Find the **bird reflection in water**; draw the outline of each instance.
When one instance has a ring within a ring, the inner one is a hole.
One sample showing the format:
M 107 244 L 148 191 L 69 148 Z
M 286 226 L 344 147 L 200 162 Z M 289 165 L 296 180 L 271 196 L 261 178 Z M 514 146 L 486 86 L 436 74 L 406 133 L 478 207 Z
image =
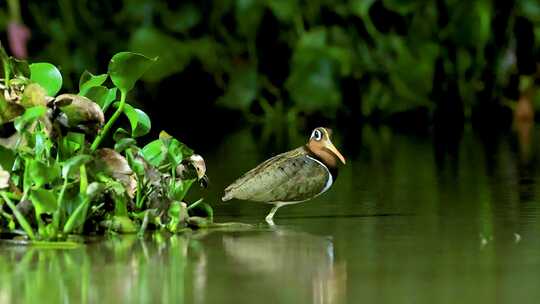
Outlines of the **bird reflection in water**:
M 244 270 L 262 279 L 268 286 L 268 290 L 275 290 L 275 296 L 282 300 L 287 300 L 298 303 L 343 303 L 346 286 L 346 269 L 344 264 L 338 265 L 335 261 L 333 244 L 331 238 L 318 236 L 302 232 L 297 232 L 279 228 L 273 231 L 243 233 L 235 235 L 223 235 L 223 243 L 226 254 L 230 258 Z

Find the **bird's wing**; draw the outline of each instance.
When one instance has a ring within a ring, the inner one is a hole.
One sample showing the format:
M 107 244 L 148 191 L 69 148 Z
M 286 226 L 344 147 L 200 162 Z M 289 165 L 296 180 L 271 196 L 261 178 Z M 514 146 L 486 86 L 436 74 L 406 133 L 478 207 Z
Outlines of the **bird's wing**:
M 226 200 L 234 198 L 262 202 L 285 202 L 302 201 L 317 195 L 324 189 L 329 176 L 328 170 L 315 160 L 309 156 L 305 148 L 303 147 L 281 154 L 269 159 L 245 174 L 232 184 L 225 189 L 225 195 L 222 200 Z

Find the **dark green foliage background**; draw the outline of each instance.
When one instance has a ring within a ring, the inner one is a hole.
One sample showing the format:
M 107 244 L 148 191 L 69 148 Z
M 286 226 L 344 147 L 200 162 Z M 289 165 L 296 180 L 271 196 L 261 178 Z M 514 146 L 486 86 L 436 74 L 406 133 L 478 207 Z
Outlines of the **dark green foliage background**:
M 431 120 L 440 111 L 460 121 L 474 116 L 485 118 L 484 113 L 503 114 L 519 96 L 520 83 L 534 83 L 540 38 L 540 4 L 533 0 L 504 1 L 410 0 L 350 0 L 346 1 L 254 0 L 192 1 L 187 2 L 138 0 L 110 1 L 101 0 L 91 1 L 58 0 L 45 2 L 21 1 L 23 20 L 31 29 L 30 60 L 46 60 L 59 66 L 66 80 L 66 88 L 75 87 L 79 76 L 86 68 L 92 72 L 104 70 L 103 64 L 118 50 L 131 50 L 160 58 L 143 79 L 147 89 L 159 91 L 162 80 L 184 74 L 181 80 L 185 86 L 197 88 L 198 94 L 185 95 L 179 91 L 177 99 L 186 105 L 211 93 L 216 105 L 244 113 L 246 118 L 260 118 L 268 120 L 275 114 L 293 117 L 316 114 L 332 118 L 339 114 L 375 121 L 386 120 L 398 113 L 419 113 Z M 190 77 L 194 69 L 211 79 L 203 83 Z M 1 23 L 6 23 L 7 11 L 0 14 Z

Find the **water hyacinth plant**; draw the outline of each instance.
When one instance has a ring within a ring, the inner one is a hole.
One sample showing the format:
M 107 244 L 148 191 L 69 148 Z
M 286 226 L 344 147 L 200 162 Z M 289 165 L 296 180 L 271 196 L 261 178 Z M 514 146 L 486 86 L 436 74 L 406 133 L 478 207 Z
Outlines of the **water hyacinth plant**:
M 0 85 L 0 238 L 20 238 L 33 241 L 65 240 L 70 234 L 92 234 L 108 232 L 141 233 L 148 229 L 167 230 L 174 233 L 190 227 L 206 226 L 212 222 L 212 208 L 201 200 L 189 205 L 183 200 L 193 183 L 206 181 L 204 160 L 181 142 L 164 132 L 157 139 L 142 147 L 137 146 L 137 138 L 149 133 L 152 124 L 147 114 L 127 103 L 127 95 L 137 81 L 157 59 L 130 52 L 118 53 L 110 60 L 107 74 L 96 75 L 86 72 L 81 76 L 78 94 L 58 94 L 62 86 L 62 75 L 54 65 L 47 63 L 27 63 L 8 56 L 0 45 L 3 74 Z M 130 130 L 117 127 L 115 123 L 124 114 L 129 122 Z M 113 143 L 107 148 L 103 143 Z

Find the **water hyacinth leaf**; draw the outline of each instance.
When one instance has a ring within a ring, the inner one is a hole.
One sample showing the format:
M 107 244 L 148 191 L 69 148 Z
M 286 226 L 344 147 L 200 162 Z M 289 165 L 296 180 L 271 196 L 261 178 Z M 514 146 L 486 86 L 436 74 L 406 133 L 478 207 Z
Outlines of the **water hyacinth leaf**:
M 108 229 L 121 233 L 135 233 L 139 230 L 137 226 L 129 217 L 125 216 L 113 216 L 112 219 L 102 222 L 102 226 L 106 227 Z
M 10 64 L 11 70 L 14 76 L 21 76 L 27 78 L 29 78 L 31 74 L 30 67 L 27 61 L 26 60 L 22 60 L 12 57 L 10 57 L 9 62 L 10 60 Z
M 130 133 L 126 130 L 122 128 L 118 128 L 114 133 L 113 136 L 113 140 L 117 142 L 121 140 L 122 139 L 130 137 Z
M 34 206 L 36 215 L 39 216 L 45 213 L 51 214 L 56 211 L 58 207 L 57 200 L 57 194 L 52 190 L 38 189 L 34 189 L 36 190 L 31 191 L 30 196 L 31 201 Z
M 108 72 L 114 85 L 122 92 L 126 93 L 133 88 L 135 83 L 151 66 L 158 58 L 149 58 L 141 54 L 129 52 L 121 52 L 114 55 L 110 61 L 108 68 Z
M 52 183 L 60 177 L 60 167 L 56 165 L 52 165 L 50 166 L 44 163 L 33 159 L 28 161 L 27 166 L 25 172 L 25 184 L 29 180 L 34 185 L 38 188 L 48 184 Z
M 103 108 L 107 101 L 109 97 L 109 89 L 103 86 L 94 86 L 89 88 L 83 93 L 79 93 L 79 95 L 87 97 L 89 99 L 97 104 L 103 109 Z
M 4 169 L 5 171 L 10 172 L 12 171 L 12 168 L 15 161 L 16 155 L 15 151 L 12 150 L 4 147 L 0 144 L 0 167 Z
M 121 139 L 115 143 L 114 150 L 120 153 L 127 149 L 128 148 L 133 146 L 136 145 L 136 140 L 132 138 L 123 138 Z
M 129 166 L 130 166 L 137 176 L 142 177 L 145 175 L 146 171 L 145 172 L 145 167 L 144 160 L 138 157 L 134 157 L 134 156 L 131 150 L 128 150 L 126 154 L 126 158 L 128 162 Z
M 116 88 L 111 88 L 113 89 L 109 89 L 107 96 L 103 105 L 102 104 L 102 109 L 104 113 L 115 100 L 116 102 L 118 89 Z
M 81 154 L 72 157 L 65 161 L 64 162 L 62 168 L 62 178 L 66 179 L 76 170 L 82 165 L 87 163 L 91 161 L 92 159 L 93 158 L 89 155 Z
M 81 77 L 79 81 L 79 94 L 81 95 L 85 95 L 90 88 L 101 86 L 107 79 L 108 75 L 107 74 L 95 75 L 86 70 L 85 70 L 81 76 Z
M 85 139 L 85 134 L 76 132 L 68 132 L 64 138 L 63 136 L 60 148 L 60 153 L 63 159 L 71 157 L 72 155 L 81 150 L 84 145 Z
M 184 199 L 187 193 L 195 181 L 195 179 L 192 179 L 188 180 L 183 180 L 175 183 L 174 185 L 172 196 L 175 200 L 179 200 L 180 201 Z
M 186 222 L 188 218 L 187 206 L 184 202 L 174 201 L 170 205 L 167 214 L 169 218 L 169 222 L 166 227 L 173 233 L 178 231 L 178 229 L 183 227 Z
M 158 139 L 151 142 L 145 146 L 141 150 L 141 155 L 147 162 L 156 167 L 160 166 L 164 161 L 166 159 L 167 147 L 165 147 L 162 141 Z
M 27 108 L 23 114 L 14 121 L 14 125 L 16 130 L 20 132 L 21 132 L 27 128 L 31 124 L 41 117 L 47 112 L 47 108 L 43 106 L 34 106 L 36 107 Z
M 83 226 L 85 222 L 87 217 L 88 209 L 92 200 L 103 192 L 105 188 L 103 184 L 97 182 L 93 182 L 87 187 L 86 196 L 81 201 L 81 202 L 75 209 L 66 222 L 64 229 L 64 233 L 69 233 Z
M 124 108 L 124 112 L 129 119 L 132 131 L 132 137 L 139 137 L 148 134 L 151 128 L 151 123 L 150 119 L 146 113 L 139 109 L 137 109 L 128 104 L 126 104 Z
M 30 69 L 31 73 L 30 78 L 32 81 L 37 83 L 44 88 L 48 96 L 54 96 L 58 93 L 62 86 L 62 77 L 60 72 L 53 64 L 47 63 L 41 62 L 43 63 L 34 63 L 30 65 Z

